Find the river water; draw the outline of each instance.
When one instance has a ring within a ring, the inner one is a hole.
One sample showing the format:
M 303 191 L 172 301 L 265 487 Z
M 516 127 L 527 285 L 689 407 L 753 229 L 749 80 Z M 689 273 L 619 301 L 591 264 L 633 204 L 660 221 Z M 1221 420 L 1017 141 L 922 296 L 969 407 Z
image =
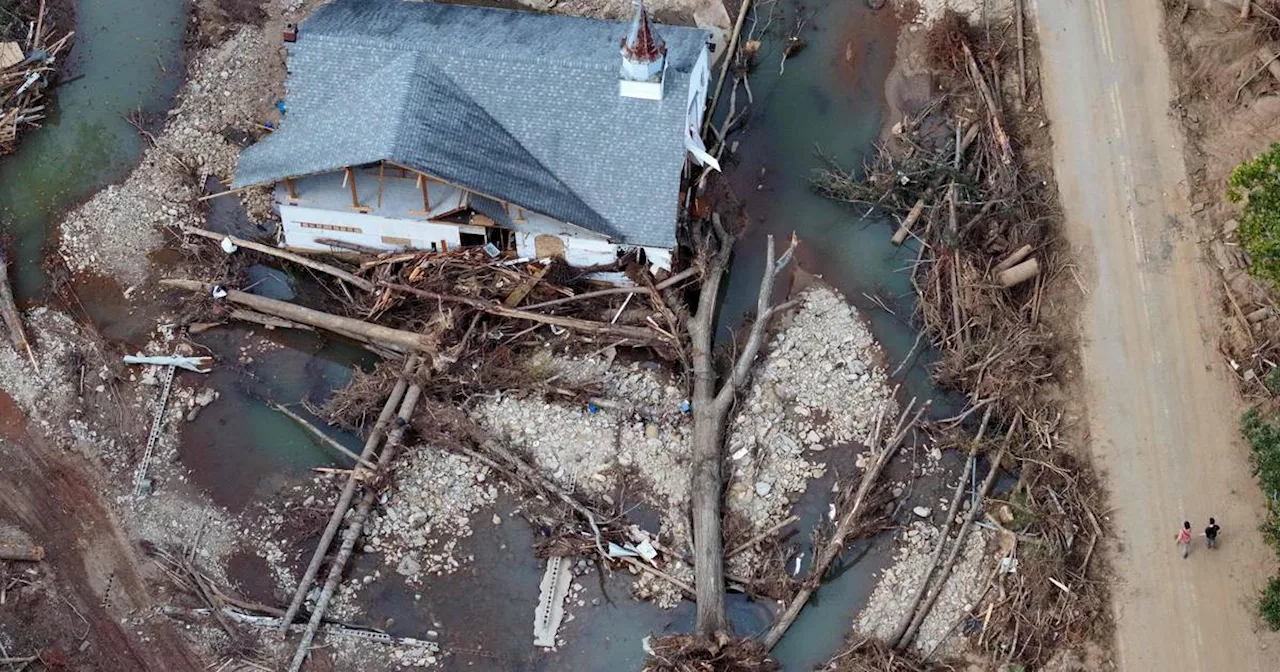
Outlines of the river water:
M 907 321 L 913 302 L 904 269 L 915 251 L 890 245 L 887 226 L 820 197 L 808 188 L 811 171 L 820 166 L 816 148 L 847 166 L 862 163 L 884 124 L 884 82 L 892 63 L 897 26 L 890 12 L 876 12 L 853 0 L 821 0 L 801 6 L 794 0 L 782 0 L 774 28 L 789 33 L 799 11 L 805 12 L 807 48 L 791 57 L 780 75 L 781 39 L 766 35 L 751 82 L 754 104 L 736 156 L 726 161 L 727 172 L 753 220 L 736 250 L 721 312 L 725 326 L 753 307 L 767 232 L 775 235 L 783 247 L 792 230 L 800 235 L 799 266 L 836 286 L 866 316 L 892 370 L 911 348 L 916 335 Z M 170 0 L 80 0 L 70 74 L 84 76 L 60 88 L 45 130 L 28 136 L 17 154 L 0 160 L 0 228 L 13 241 L 18 295 L 28 300 L 37 297 L 45 284 L 39 262 L 50 245 L 53 218 L 125 173 L 141 154 L 142 141 L 124 117 L 131 111 L 164 112 L 180 82 L 184 4 Z M 668 612 L 629 599 L 625 576 L 598 583 L 591 574 L 582 577 L 584 601 L 599 600 L 600 606 L 571 609 L 578 617 L 564 626 L 565 648 L 551 653 L 533 650 L 529 634 L 542 565 L 528 551 L 533 536 L 511 500 L 501 500 L 480 518 L 500 513 L 503 523 L 462 541 L 460 553 L 477 559 L 457 574 L 434 580 L 430 589 L 414 591 L 390 576 L 365 589 L 368 618 L 396 634 L 420 637 L 427 628 L 444 631 L 452 667 L 480 669 L 589 670 L 637 669 L 642 658 L 641 639 L 651 633 L 687 631 L 693 624 L 690 603 Z M 307 335 L 268 335 L 277 348 L 245 354 L 249 328 L 208 331 L 200 340 L 216 352 L 220 366 L 205 382 L 223 396 L 184 428 L 181 460 L 217 504 L 236 511 L 306 477 L 310 467 L 342 463 L 289 421 L 265 406 L 264 397 L 284 403 L 321 399 L 350 378 L 352 368 L 372 363 L 358 349 Z M 804 670 L 826 661 L 843 643 L 853 617 L 870 594 L 872 572 L 885 563 L 890 540 L 884 536 L 857 543 L 775 651 L 787 670 Z M 731 616 L 739 634 L 760 633 L 772 619 L 770 606 L 731 595 Z M 831 482 L 817 481 L 795 510 L 802 518 L 798 540 L 825 514 Z M 906 396 L 936 396 L 919 362 L 899 378 Z M 832 461 L 849 460 L 853 449 L 829 450 Z M 358 448 L 356 438 L 333 432 L 336 439 Z
M 25 135 L 17 152 L 0 160 L 0 232 L 7 237 L 15 291 L 21 300 L 34 299 L 46 284 L 40 267 L 44 252 L 50 244 L 53 219 L 109 183 L 121 179 L 140 157 L 144 142 L 126 116 L 139 109 L 145 114 L 163 113 L 170 106 L 183 74 L 182 41 L 186 16 L 183 2 L 146 0 L 77 0 L 74 44 L 62 79 L 73 80 L 58 87 L 42 130 Z

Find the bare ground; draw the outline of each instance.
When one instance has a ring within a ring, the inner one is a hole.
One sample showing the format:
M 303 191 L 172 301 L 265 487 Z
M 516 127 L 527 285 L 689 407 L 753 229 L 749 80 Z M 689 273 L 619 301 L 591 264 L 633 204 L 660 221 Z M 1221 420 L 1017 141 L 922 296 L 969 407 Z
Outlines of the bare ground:
M 1109 479 L 1115 511 L 1109 518 L 1114 530 L 1116 657 L 1121 670 L 1274 670 L 1265 649 L 1278 641 L 1264 630 L 1252 607 L 1272 559 L 1255 530 L 1264 506 L 1249 471 L 1247 450 L 1237 438 L 1236 423 L 1241 407 L 1217 344 L 1219 314 L 1216 273 L 1202 260 L 1183 161 L 1183 140 L 1169 114 L 1172 97 L 1168 59 L 1161 43 L 1162 3 L 1091 0 L 1087 2 L 1034 2 L 1044 54 L 1045 95 L 1069 239 L 1086 267 L 1087 306 L 1082 320 L 1084 385 L 1090 418 L 1092 452 Z M 1200 546 L 1185 560 L 1176 553 L 1173 535 L 1183 519 L 1200 528 L 1214 515 L 1232 534 L 1213 555 Z

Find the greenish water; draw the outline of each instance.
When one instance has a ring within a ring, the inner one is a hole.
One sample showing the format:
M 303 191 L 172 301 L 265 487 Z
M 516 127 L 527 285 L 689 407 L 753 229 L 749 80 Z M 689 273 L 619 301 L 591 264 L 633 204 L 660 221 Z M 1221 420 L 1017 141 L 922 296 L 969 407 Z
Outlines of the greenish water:
M 59 87 L 53 99 L 46 99 L 49 107 L 43 129 L 26 134 L 16 154 L 0 158 L 0 233 L 7 237 L 15 290 L 22 301 L 36 297 L 46 282 L 39 268 L 45 247 L 52 242 L 52 226 L 57 217 L 108 183 L 120 179 L 140 157 L 144 142 L 125 118 L 131 111 L 160 112 L 169 107 L 182 77 L 182 39 L 186 15 L 184 3 L 177 0 L 77 0 L 74 44 L 62 80 L 79 77 Z

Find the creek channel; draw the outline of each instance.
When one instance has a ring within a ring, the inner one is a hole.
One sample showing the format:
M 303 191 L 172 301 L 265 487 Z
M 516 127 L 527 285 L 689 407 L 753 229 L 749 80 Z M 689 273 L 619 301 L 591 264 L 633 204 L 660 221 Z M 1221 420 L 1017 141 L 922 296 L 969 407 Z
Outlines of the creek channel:
M 898 24 L 890 11 L 871 11 L 862 2 L 782 0 L 750 79 L 754 101 L 736 153 L 725 161 L 727 171 L 750 216 L 750 227 L 737 246 L 720 313 L 725 331 L 754 303 L 767 232 L 775 235 L 781 249 L 794 229 L 801 239 L 797 265 L 841 290 L 868 321 L 891 370 L 911 352 L 916 334 L 907 319 L 914 305 L 904 269 L 916 252 L 888 243 L 888 226 L 820 197 L 809 188 L 810 172 L 821 165 L 816 148 L 845 166 L 861 165 L 884 123 L 884 83 L 893 62 Z M 54 218 L 126 172 L 140 157 L 143 143 L 124 116 L 136 109 L 159 114 L 171 104 L 182 73 L 181 39 L 186 16 L 181 1 L 80 0 L 70 76 L 82 76 L 59 89 L 45 130 L 27 136 L 18 153 L 0 160 L 0 223 L 16 254 L 16 287 L 25 301 L 38 297 L 45 283 L 39 262 L 50 247 Z M 561 630 L 567 645 L 552 653 L 532 649 L 529 633 L 542 567 L 529 551 L 534 533 L 515 513 L 519 504 L 506 496 L 472 518 L 486 521 L 497 512 L 504 522 L 460 541 L 457 555 L 476 558 L 454 575 L 433 579 L 428 590 L 410 588 L 391 572 L 363 590 L 360 601 L 367 618 L 395 634 L 420 637 L 427 629 L 441 629 L 449 667 L 544 670 L 638 669 L 645 635 L 689 630 L 694 616 L 689 602 L 668 612 L 629 599 L 625 574 L 602 583 L 584 574 L 582 600 L 600 605 L 569 608 L 576 617 Z M 217 354 L 220 366 L 202 383 L 219 391 L 220 399 L 184 427 L 181 460 L 195 483 L 218 505 L 237 512 L 309 477 L 311 466 L 347 466 L 263 402 L 267 398 L 284 403 L 322 399 L 349 380 L 353 367 L 369 367 L 372 359 L 347 344 L 307 335 L 269 334 L 269 345 L 239 327 L 208 332 L 200 340 Z M 856 543 L 775 651 L 787 670 L 804 670 L 826 661 L 850 632 L 850 623 L 871 592 L 874 572 L 887 562 L 892 538 L 883 536 Z M 826 513 L 830 476 L 815 482 L 795 509 L 801 520 L 795 540 L 807 547 L 807 531 Z M 931 355 L 925 348 L 898 378 L 904 397 L 934 398 L 936 407 L 946 406 L 924 369 Z M 259 559 L 241 549 L 230 569 L 253 598 L 275 601 Z M 740 634 L 761 633 L 772 619 L 771 606 L 731 595 L 731 616 Z M 285 298 L 306 290 L 278 270 L 260 266 L 261 292 Z M 801 34 L 808 47 L 788 58 L 785 73 L 779 72 L 783 44 L 800 11 L 808 18 Z M 217 199 L 209 227 L 249 234 L 227 199 Z M 376 558 L 360 556 L 352 574 L 371 574 Z M 831 460 L 852 460 L 853 446 L 830 450 Z M 358 450 L 358 438 L 333 431 L 333 437 Z

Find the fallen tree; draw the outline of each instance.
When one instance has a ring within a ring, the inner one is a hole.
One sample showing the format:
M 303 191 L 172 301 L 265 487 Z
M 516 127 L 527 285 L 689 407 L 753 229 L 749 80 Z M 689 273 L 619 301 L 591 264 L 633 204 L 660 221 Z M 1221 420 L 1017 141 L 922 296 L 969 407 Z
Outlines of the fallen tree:
M 412 351 L 433 352 L 437 345 L 424 335 L 392 328 L 355 319 L 327 313 L 284 301 L 269 298 L 227 288 L 225 300 L 245 306 L 259 312 L 307 325 L 332 331 L 344 336 L 355 336 L 400 351 Z M 213 291 L 215 284 L 183 279 L 161 279 L 161 285 L 197 292 L 209 293 Z
M 714 323 L 721 280 L 729 260 L 735 238 L 720 225 L 718 217 L 713 217 L 710 226 L 704 224 L 700 233 L 699 263 L 702 269 L 702 281 L 697 308 L 687 325 L 693 371 L 694 390 L 691 402 L 693 423 L 691 454 L 692 471 L 690 480 L 697 602 L 695 633 L 713 640 L 718 634 L 732 631 L 725 612 L 724 553 L 722 533 L 722 465 L 725 427 L 738 390 L 745 384 L 764 340 L 767 327 L 773 317 L 791 306 L 790 302 L 772 305 L 775 278 L 790 264 L 797 242 L 794 234 L 787 249 L 776 260 L 773 236 L 767 238 L 766 264 L 759 288 L 755 319 L 731 369 L 720 376 L 713 361 Z

